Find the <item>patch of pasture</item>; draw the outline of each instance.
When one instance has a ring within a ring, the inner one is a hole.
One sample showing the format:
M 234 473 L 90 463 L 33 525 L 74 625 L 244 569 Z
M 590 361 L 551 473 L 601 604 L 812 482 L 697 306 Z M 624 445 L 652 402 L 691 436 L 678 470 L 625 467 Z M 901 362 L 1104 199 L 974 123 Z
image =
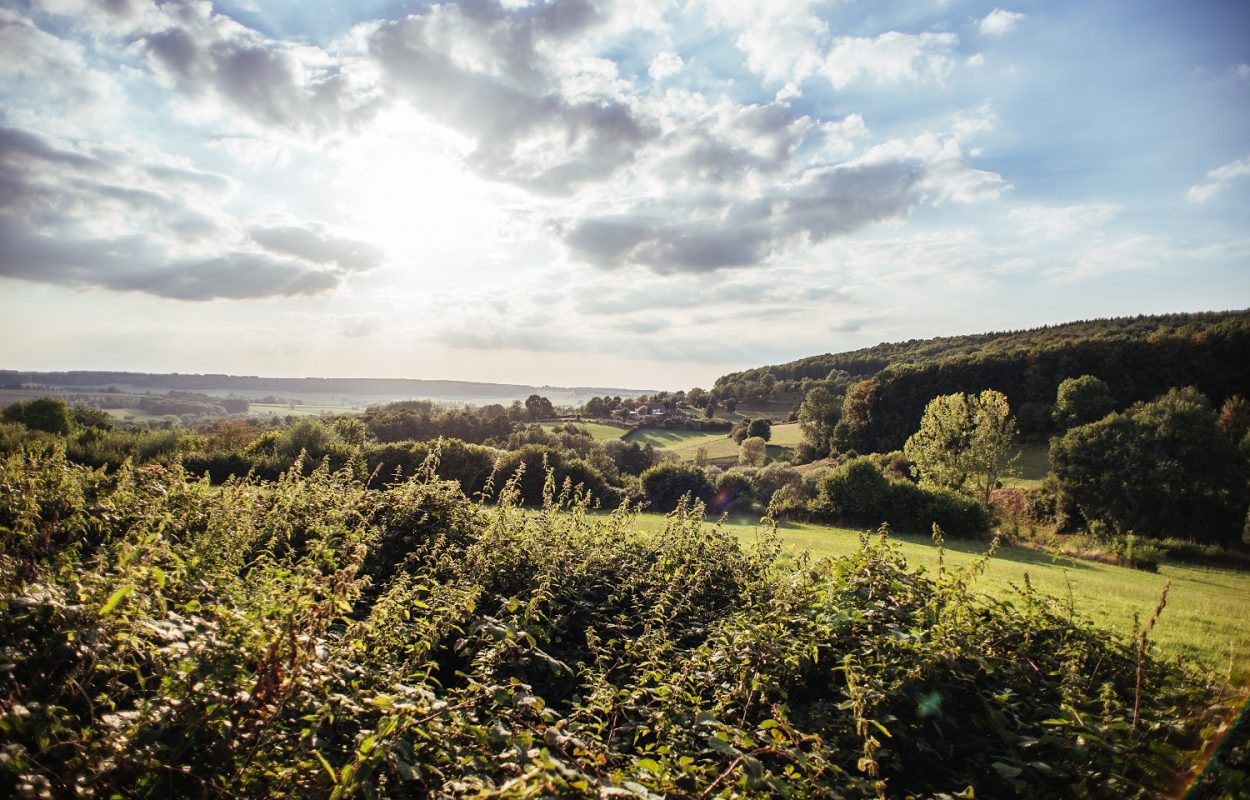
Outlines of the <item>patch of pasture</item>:
M 627 431 L 623 428 L 603 423 L 571 421 L 574 425 L 587 429 L 595 442 L 601 442 L 621 438 Z M 571 423 L 565 422 L 546 422 L 540 424 L 545 429 L 549 431 L 557 427 L 562 427 Z
M 693 457 L 693 452 L 700 446 L 709 446 L 717 440 L 723 439 L 733 445 L 736 453 L 736 446 L 724 431 L 697 431 L 681 429 L 670 430 L 661 428 L 643 428 L 633 430 L 623 437 L 625 441 L 643 446 L 650 444 L 654 449 L 661 450 L 680 451 L 689 449 Z

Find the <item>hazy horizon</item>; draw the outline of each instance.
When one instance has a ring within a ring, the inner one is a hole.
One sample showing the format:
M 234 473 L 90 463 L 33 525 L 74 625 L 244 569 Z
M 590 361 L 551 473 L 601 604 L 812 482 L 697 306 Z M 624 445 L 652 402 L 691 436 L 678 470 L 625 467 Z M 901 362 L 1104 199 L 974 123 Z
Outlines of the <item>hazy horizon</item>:
M 0 0 L 0 327 L 6 368 L 444 380 L 560 386 L 705 387 L 725 372 L 885 342 L 1026 328 L 1092 318 L 1244 308 L 1250 299 L 1250 7 L 1224 3 L 1082 2 L 629 2 L 482 0 L 473 3 L 111 0 Z

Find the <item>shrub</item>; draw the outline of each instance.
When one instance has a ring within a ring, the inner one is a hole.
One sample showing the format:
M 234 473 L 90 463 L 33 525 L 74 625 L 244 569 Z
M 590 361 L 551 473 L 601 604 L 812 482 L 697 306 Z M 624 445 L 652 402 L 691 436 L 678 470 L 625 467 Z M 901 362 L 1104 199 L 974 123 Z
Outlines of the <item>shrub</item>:
M 652 509 L 665 512 L 673 510 L 684 496 L 689 494 L 695 502 L 709 503 L 714 495 L 714 487 L 703 470 L 695 466 L 679 463 L 669 462 L 659 464 L 644 471 L 640 477 L 641 488 Z
M 595 499 L 604 504 L 615 505 L 620 493 L 610 490 L 602 475 L 588 463 L 579 459 L 569 459 L 561 449 L 530 443 L 517 450 L 503 453 L 497 457 L 494 467 L 494 486 L 496 493 L 507 483 L 516 478 L 519 469 L 523 472 L 515 484 L 521 503 L 527 505 L 542 505 L 550 473 L 552 493 L 556 496 L 580 486 Z
M 699 797 L 720 794 L 743 798 L 916 796 L 1061 797 L 1163 799 L 1195 775 L 1221 736 L 1232 703 L 1196 675 L 1155 659 L 1144 635 L 1126 643 L 1098 630 L 1067 604 L 1024 588 L 1015 603 L 984 601 L 968 587 L 985 562 L 935 576 L 911 570 L 887 537 L 864 537 L 859 551 L 839 559 L 779 568 L 775 531 L 745 549 L 731 532 L 703 525 L 698 514 L 674 513 L 658 535 L 638 535 L 628 513 L 592 517 L 574 505 L 535 515 L 505 503 L 487 509 L 469 502 L 454 483 L 429 478 L 368 491 L 347 472 L 288 472 L 277 481 L 232 481 L 217 487 L 173 467 L 124 468 L 111 475 L 75 466 L 56 453 L 0 461 L 0 660 L 4 693 L 0 795 L 19 797 L 534 797 Z
M 718 476 L 715 486 L 715 494 L 707 508 L 714 513 L 720 513 L 730 511 L 747 511 L 753 507 L 754 495 L 754 487 L 750 476 L 735 469 L 731 469 Z
M 865 525 L 875 525 L 885 522 L 897 529 L 926 533 L 935 523 L 952 535 L 974 535 L 988 532 L 990 521 L 987 514 L 979 504 L 950 490 L 928 489 L 906 481 L 888 481 L 871 457 L 858 457 L 848 461 L 827 474 L 820 480 L 818 497 L 813 507 L 825 518 Z

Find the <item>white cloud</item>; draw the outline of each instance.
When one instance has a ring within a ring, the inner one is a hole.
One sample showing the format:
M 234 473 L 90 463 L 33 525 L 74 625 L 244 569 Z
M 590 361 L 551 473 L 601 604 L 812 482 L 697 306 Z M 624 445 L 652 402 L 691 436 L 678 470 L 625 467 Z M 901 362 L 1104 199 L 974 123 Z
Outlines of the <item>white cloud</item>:
M 812 12 L 814 3 L 809 0 L 705 0 L 703 7 L 710 22 L 721 27 L 739 31 L 734 45 L 746 55 L 748 68 L 770 82 L 798 81 L 818 70 L 823 60 L 822 46 L 829 33 L 828 25 Z
M 7 189 L 0 197 L 0 276 L 32 282 L 82 288 L 92 287 L 135 292 L 181 300 L 242 299 L 315 294 L 336 288 L 349 273 L 377 267 L 383 255 L 369 244 L 342 237 L 317 224 L 290 218 L 277 225 L 239 220 L 226 206 L 238 185 L 223 176 L 197 169 L 185 160 L 151 151 L 71 142 L 14 128 L 0 128 L 0 179 Z
M 1018 207 L 1009 211 L 1006 216 L 1012 230 L 1020 235 L 1053 239 L 1067 237 L 1088 230 L 1101 228 L 1114 219 L 1122 208 L 1117 204 L 1082 204 L 1063 206 L 1050 206 L 1034 205 Z
M 1208 173 L 1204 182 L 1190 187 L 1186 196 L 1189 201 L 1197 203 L 1204 203 L 1227 189 L 1232 182 L 1238 178 L 1250 176 L 1250 155 L 1212 170 Z
M 1000 36 L 1012 32 L 1026 15 L 1022 13 L 995 8 L 987 16 L 980 20 L 979 29 L 982 34 L 993 36 Z
M 665 51 L 655 56 L 650 63 L 648 73 L 654 79 L 659 81 L 679 73 L 684 65 L 683 59 L 673 51 Z
M 862 80 L 883 83 L 931 79 L 941 81 L 952 65 L 951 52 L 959 40 L 953 33 L 934 33 L 906 34 L 891 30 L 874 38 L 862 37 L 839 37 L 822 65 L 822 71 L 837 89 L 842 89 Z

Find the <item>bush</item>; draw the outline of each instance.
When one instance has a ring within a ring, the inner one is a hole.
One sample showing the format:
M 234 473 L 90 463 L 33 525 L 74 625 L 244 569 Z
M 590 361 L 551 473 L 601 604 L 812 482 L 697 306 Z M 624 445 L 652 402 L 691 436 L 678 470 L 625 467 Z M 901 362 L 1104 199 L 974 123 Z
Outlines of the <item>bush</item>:
M 496 493 L 517 476 L 518 470 L 524 470 L 515 484 L 521 504 L 534 506 L 543 504 L 549 473 L 552 481 L 553 496 L 558 496 L 567 489 L 572 490 L 579 486 L 596 500 L 606 505 L 615 505 L 621 494 L 610 489 L 601 474 L 588 463 L 579 459 L 570 459 L 561 449 L 535 444 L 531 444 L 498 456 L 494 466 L 494 488 Z
M 689 494 L 694 501 L 709 504 L 714 494 L 714 489 L 703 469 L 692 465 L 670 462 L 657 465 L 646 470 L 640 477 L 641 487 L 644 495 L 653 510 L 668 512 L 674 509 L 685 495 Z
M 925 533 L 936 523 L 950 535 L 979 535 L 989 531 L 990 519 L 980 505 L 949 490 L 927 489 L 906 481 L 888 481 L 871 457 L 858 457 L 848 461 L 825 475 L 820 481 L 818 497 L 814 505 L 815 510 L 825 518 L 850 523 L 875 526 L 885 521 L 895 529 Z
M 702 797 L 711 786 L 740 798 L 916 796 L 1051 797 L 1163 799 L 1197 774 L 1223 733 L 1231 703 L 1195 674 L 1154 658 L 1145 639 L 1123 642 L 1093 627 L 1068 605 L 1025 588 L 1016 603 L 987 602 L 968 588 L 978 568 L 931 576 L 911 569 L 885 535 L 843 558 L 780 568 L 775 532 L 751 549 L 693 515 L 673 514 L 658 535 L 638 535 L 630 514 L 591 516 L 574 506 L 534 515 L 506 503 L 487 510 L 468 501 L 451 481 L 411 481 L 371 492 L 345 472 L 286 473 L 276 482 L 248 480 L 213 486 L 174 467 L 127 468 L 108 476 L 53 455 L 0 460 L 0 660 L 4 693 L 0 795 L 16 797 L 344 798 L 353 797 Z
M 735 469 L 731 469 L 718 476 L 715 486 L 716 493 L 709 505 L 709 510 L 717 514 L 730 511 L 750 511 L 754 505 L 754 487 L 750 476 Z

